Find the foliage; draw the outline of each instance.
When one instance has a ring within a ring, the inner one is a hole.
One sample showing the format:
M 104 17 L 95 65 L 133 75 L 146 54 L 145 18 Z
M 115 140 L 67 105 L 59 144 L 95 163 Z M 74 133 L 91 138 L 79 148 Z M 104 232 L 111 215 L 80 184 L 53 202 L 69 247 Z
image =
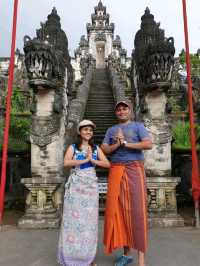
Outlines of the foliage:
M 200 74 L 200 59 L 198 55 L 196 54 L 190 54 L 191 71 L 191 74 L 194 76 L 199 76 Z M 185 56 L 185 52 L 183 49 L 181 53 L 179 56 L 179 58 L 181 65 L 185 66 L 186 62 Z
M 172 129 L 172 136 L 174 140 L 172 147 L 176 149 L 189 149 L 191 148 L 190 135 L 190 126 L 189 122 L 186 122 L 178 121 Z M 196 139 L 199 139 L 200 137 L 200 127 L 199 125 L 195 125 Z M 198 143 L 197 148 L 200 148 L 200 146 Z
M 18 138 L 25 139 L 28 137 L 30 128 L 30 117 L 23 117 L 15 115 L 11 115 L 10 126 L 10 134 L 14 137 Z
M 12 97 L 11 102 L 12 108 L 11 110 L 12 114 L 19 113 L 19 112 L 23 112 L 27 111 L 27 102 L 25 97 L 21 91 L 20 88 L 17 87 L 13 89 Z
M 172 109 L 172 112 L 180 112 L 181 111 L 181 107 L 178 103 L 176 98 L 172 96 L 168 98 L 168 102 L 170 105 Z
M 3 136 L 4 126 L 4 122 L 1 118 L 0 121 L 0 138 L 1 140 Z
M 8 150 L 11 151 L 23 151 L 28 149 L 28 144 L 27 142 L 29 134 L 30 128 L 30 117 L 26 116 L 27 117 L 19 117 L 15 115 L 11 115 L 10 121 L 9 140 Z M 4 127 L 4 120 L 2 119 L 0 119 L 0 151 L 2 148 L 3 141 Z
M 28 110 L 28 106 L 26 98 L 18 87 L 15 87 L 13 90 L 11 102 L 11 114 L 10 119 L 9 140 L 9 150 L 13 150 L 18 151 L 24 150 L 28 148 L 27 140 L 29 135 L 30 129 L 30 124 L 31 122 L 30 117 L 30 113 Z M 1 150 L 3 140 L 4 128 L 4 119 L 0 117 L 0 148 Z

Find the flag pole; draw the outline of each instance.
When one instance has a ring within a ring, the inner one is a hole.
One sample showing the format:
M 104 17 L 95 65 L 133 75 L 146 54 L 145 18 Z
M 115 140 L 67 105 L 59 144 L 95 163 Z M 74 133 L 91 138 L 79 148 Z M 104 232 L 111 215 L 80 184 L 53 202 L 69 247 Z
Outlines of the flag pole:
M 2 225 L 3 216 L 4 208 L 5 186 L 6 182 L 6 173 L 7 153 L 8 148 L 9 132 L 10 121 L 11 103 L 12 89 L 14 74 L 15 48 L 16 36 L 17 18 L 18 0 L 14 0 L 13 20 L 12 33 L 11 53 L 10 55 L 9 74 L 8 85 L 6 101 L 6 105 L 5 124 L 4 133 L 2 157 L 1 179 L 0 190 L 0 225 Z
M 189 45 L 188 30 L 187 19 L 187 15 L 186 0 L 182 0 L 183 11 L 184 25 L 185 40 L 186 56 L 187 73 L 188 91 L 189 114 L 190 126 L 190 134 L 192 153 L 192 191 L 195 209 L 195 223 L 197 228 L 199 228 L 200 227 L 199 220 L 199 207 L 200 189 L 199 168 L 196 147 L 195 127 L 194 118 L 193 104 L 192 93 L 192 86 L 191 73 L 190 60 Z

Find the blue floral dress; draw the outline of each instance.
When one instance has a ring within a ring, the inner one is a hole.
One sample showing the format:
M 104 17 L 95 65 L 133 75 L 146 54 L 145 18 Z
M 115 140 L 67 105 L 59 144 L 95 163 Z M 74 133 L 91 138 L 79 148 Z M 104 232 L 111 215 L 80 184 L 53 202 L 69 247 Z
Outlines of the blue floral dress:
M 68 180 L 65 186 L 65 190 L 63 212 L 62 222 L 60 232 L 58 250 L 58 261 L 61 265 L 68 266 L 89 266 L 94 259 L 96 254 L 98 229 L 98 183 L 94 166 L 90 161 L 74 168 L 72 170 Z M 82 160 L 86 158 L 86 152 L 78 150 L 73 143 L 74 153 L 74 159 L 78 160 Z M 93 159 L 97 159 L 97 145 L 92 155 Z

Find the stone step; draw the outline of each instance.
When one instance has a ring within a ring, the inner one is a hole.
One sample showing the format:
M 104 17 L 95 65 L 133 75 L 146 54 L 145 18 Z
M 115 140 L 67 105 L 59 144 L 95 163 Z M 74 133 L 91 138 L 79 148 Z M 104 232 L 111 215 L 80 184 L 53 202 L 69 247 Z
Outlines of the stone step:
M 103 134 L 102 134 L 98 136 L 97 137 L 94 133 L 94 137 L 95 143 L 97 142 L 98 143 L 102 143 L 103 140 L 105 136 L 106 132 L 106 129 L 104 133 L 103 131 Z
M 98 106 L 94 106 L 94 108 L 90 107 L 89 106 L 86 110 L 86 114 L 88 114 L 92 113 L 93 117 L 95 115 L 103 115 L 101 116 L 105 115 L 103 116 L 115 117 L 115 114 L 114 114 L 112 109 L 104 108 L 103 107 L 101 108 L 96 107 Z M 96 108 L 95 112 L 94 109 L 95 108 Z
M 89 93 L 89 96 L 96 95 L 101 95 L 104 96 L 102 95 L 106 96 L 113 97 L 112 92 L 110 90 L 108 91 L 101 88 L 97 88 L 99 89 L 91 89 Z
M 105 111 L 103 110 L 111 112 L 112 115 L 115 114 L 112 106 L 106 106 L 98 104 L 94 105 L 96 104 L 91 105 L 93 104 L 89 105 L 91 106 L 86 106 L 86 110 L 87 110 L 91 111 L 92 108 L 92 111 L 99 111 L 97 112 L 101 111 Z
M 101 122 L 105 122 L 106 120 L 111 121 L 109 120 L 113 121 L 117 121 L 116 120 L 115 114 L 111 112 L 105 113 L 104 111 L 100 112 L 90 111 L 90 113 L 86 112 L 85 113 L 85 117 L 93 117 L 93 119 L 100 120 Z
M 86 109 L 85 116 L 89 117 L 87 116 L 96 117 L 97 115 L 97 119 L 99 117 L 107 119 L 105 118 L 108 118 L 114 120 L 115 116 L 113 112 L 112 114 L 112 112 L 108 110 L 109 111 L 105 110 L 101 109 L 102 110 L 97 110 L 93 111 L 92 109 Z M 103 120 L 102 122 L 104 122 Z
M 111 95 L 105 94 L 101 92 L 99 93 L 94 93 L 90 95 L 90 93 L 88 98 L 93 100 L 94 99 L 98 100 L 96 99 L 101 98 L 107 100 L 111 100 L 109 101 L 114 102 L 113 96 Z
M 96 138 L 100 138 L 104 137 L 105 134 L 108 128 L 103 129 L 103 130 L 99 128 L 101 127 L 96 127 L 98 128 L 94 131 L 94 135 Z
M 115 121 L 114 116 L 108 116 L 101 119 L 100 120 L 100 115 L 98 115 L 97 113 L 93 116 L 85 114 L 85 119 L 89 119 L 90 121 L 90 119 L 94 121 L 96 121 L 97 124 L 103 125 L 104 121 L 106 124 L 107 125 L 111 123 L 112 125 L 112 123 L 116 123 L 116 119 Z
M 100 89 L 99 87 L 97 91 L 91 91 L 93 92 L 89 93 L 89 97 L 91 97 L 100 96 L 98 97 L 104 96 L 106 98 L 112 99 L 111 98 L 113 99 L 113 95 L 112 94 L 107 92 L 108 91 L 102 91 L 101 87 Z
M 104 100 L 99 100 L 101 101 L 99 102 L 90 102 L 87 106 L 86 104 L 86 108 L 88 105 L 95 108 L 96 110 L 96 107 L 103 108 L 108 108 L 106 107 L 111 108 L 112 108 L 113 113 L 114 111 L 114 105 L 110 103 L 104 104 L 105 103 L 101 103 L 101 102 L 102 101 Z
M 92 82 L 91 84 L 92 88 L 95 88 L 93 90 L 94 92 L 98 90 L 99 89 L 102 91 L 106 92 L 111 91 L 113 91 L 109 88 L 109 84 L 103 83 Z
M 87 103 L 87 105 L 94 105 L 96 104 L 103 107 L 105 106 L 106 107 L 112 107 L 114 111 L 114 103 L 110 101 L 112 100 L 108 101 L 106 98 L 106 100 L 102 98 L 97 98 L 92 100 L 90 99 Z
M 116 119 L 115 118 L 111 116 L 111 117 L 100 116 L 99 114 L 99 116 L 93 115 L 95 116 L 89 115 L 86 114 L 85 117 L 85 119 L 90 119 L 95 121 L 96 123 L 101 124 L 105 122 L 107 125 L 110 124 L 114 124 L 116 123 Z
M 114 111 L 114 104 L 109 102 L 104 103 L 104 99 L 99 99 L 98 101 L 96 100 L 91 101 L 91 100 L 87 103 L 87 107 L 89 104 L 89 106 L 93 106 L 96 105 L 102 107 L 110 107 L 111 108 L 112 107 Z
M 113 121 L 111 120 L 107 122 L 106 120 L 106 124 L 105 122 L 103 123 L 101 123 L 103 122 L 95 119 L 92 120 L 95 122 L 95 123 L 97 127 L 105 128 L 110 127 L 110 125 L 116 124 L 116 121 Z
M 95 105 L 96 104 L 103 107 L 103 106 L 108 107 L 106 106 L 111 107 L 112 107 L 114 111 L 114 103 L 110 101 L 106 100 L 104 103 L 104 100 L 106 99 L 100 98 L 99 99 L 97 98 L 93 100 L 91 100 L 86 104 L 89 105 L 87 104 L 91 105 Z
M 98 93 L 94 94 L 94 93 L 90 95 L 89 94 L 88 100 L 95 100 L 93 99 L 98 100 L 100 98 L 105 99 L 103 100 L 107 100 L 113 102 L 114 102 L 113 96 L 111 95 L 107 95 L 103 93 L 96 94 Z
M 86 119 L 94 121 L 95 124 L 99 127 L 103 126 L 104 128 L 104 121 L 102 121 L 98 120 L 93 117 L 87 116 L 85 116 L 85 120 Z M 108 126 L 112 125 L 116 124 L 116 120 L 106 120 L 105 127 L 110 127 Z
M 106 108 L 94 106 L 95 107 L 87 107 L 86 111 L 86 115 L 88 112 L 88 114 L 92 112 L 92 113 L 96 115 L 101 114 L 107 116 L 105 115 L 109 115 L 111 117 L 116 115 L 113 113 L 113 109 L 112 108 L 108 109 L 110 108 Z M 94 109 L 94 108 L 96 108 L 95 112 Z
M 104 80 L 108 82 L 108 75 L 103 73 L 95 73 L 94 72 L 93 79 L 98 80 Z
M 99 98 L 98 98 L 91 100 L 92 99 L 88 100 L 87 105 L 87 106 L 90 105 L 88 106 L 92 105 L 92 106 L 96 104 L 100 106 L 108 107 L 112 107 L 114 110 L 114 102 L 110 102 L 112 101 L 108 99 Z
M 110 124 L 108 127 L 104 127 L 98 126 L 97 127 L 95 131 L 95 135 L 97 136 L 101 136 L 103 133 L 104 135 L 104 133 L 107 129 L 107 128 L 111 126 Z
M 104 138 L 106 132 L 109 127 L 116 123 L 116 120 L 114 110 L 115 105 L 113 95 L 112 88 L 110 87 L 108 75 L 107 71 L 105 70 L 95 70 L 94 72 L 90 90 L 84 118 L 91 120 L 95 123 L 97 127 L 94 133 L 94 137 L 95 143 L 101 145 Z M 108 173 L 105 169 L 97 169 L 97 176 L 106 178 Z

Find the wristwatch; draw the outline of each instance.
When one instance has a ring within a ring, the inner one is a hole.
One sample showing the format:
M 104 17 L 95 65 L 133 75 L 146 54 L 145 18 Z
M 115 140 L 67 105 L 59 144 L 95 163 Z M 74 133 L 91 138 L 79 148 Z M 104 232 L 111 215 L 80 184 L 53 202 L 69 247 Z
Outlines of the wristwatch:
M 123 146 L 124 148 L 127 143 L 127 141 L 125 139 L 121 144 L 122 148 Z

